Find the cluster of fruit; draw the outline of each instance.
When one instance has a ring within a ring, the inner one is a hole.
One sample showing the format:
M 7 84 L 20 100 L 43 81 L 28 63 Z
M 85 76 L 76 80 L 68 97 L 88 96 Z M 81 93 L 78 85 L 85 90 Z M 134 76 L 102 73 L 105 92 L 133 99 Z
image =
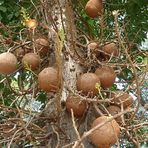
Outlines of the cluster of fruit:
M 131 106 L 133 102 L 133 100 L 132 96 L 125 92 L 121 91 L 117 91 L 106 95 L 108 98 L 112 98 L 112 101 L 109 103 L 107 103 L 106 108 L 107 112 L 103 112 L 104 115 L 97 118 L 93 121 L 91 128 L 92 129 L 99 125 L 102 126 L 98 129 L 97 129 L 91 133 L 89 137 L 92 143 L 98 147 L 101 148 L 109 148 L 117 142 L 120 135 L 120 127 L 123 123 L 121 116 L 118 117 L 114 119 L 109 122 L 108 121 L 111 117 L 121 112 L 121 107 L 124 110 Z M 91 97 L 93 97 L 97 95 L 99 90 L 96 86 L 97 83 L 101 88 L 106 89 L 111 88 L 114 83 L 116 78 L 116 74 L 113 68 L 109 66 L 103 65 L 96 69 L 94 73 L 85 73 L 79 76 L 76 83 L 77 85 L 77 90 L 81 92 L 81 95 Z M 90 105 L 88 101 L 82 100 L 80 96 L 69 95 L 66 101 L 66 107 L 68 112 L 71 112 L 71 108 L 72 109 L 75 116 L 76 117 L 80 117 L 84 116 L 86 112 L 89 105 Z M 115 43 L 114 42 L 110 43 L 106 43 L 103 47 L 100 48 L 97 43 L 93 42 L 88 45 L 88 49 L 90 49 L 95 54 L 97 58 L 101 56 L 106 58 L 115 57 L 119 56 L 119 51 Z M 86 5 L 85 8 L 86 12 L 89 17 L 94 18 L 101 16 L 103 13 L 103 5 L 102 0 L 89 0 Z M 102 50 L 102 52 L 95 50 L 98 48 Z
M 98 88 L 96 87 L 96 83 L 104 89 L 111 88 L 115 81 L 116 76 L 115 72 L 113 68 L 108 66 L 103 66 L 101 67 L 96 69 L 95 73 L 85 73 L 79 76 L 76 83 L 77 87 L 77 90 L 81 92 L 83 96 L 84 95 L 90 96 L 92 97 L 97 95 L 98 93 Z M 8 75 L 16 71 L 17 69 L 17 57 L 21 59 L 23 66 L 29 68 L 33 71 L 37 69 L 39 67 L 40 63 L 40 56 L 36 53 L 30 52 L 32 53 L 26 53 L 26 55 L 23 49 L 16 50 L 15 54 L 13 54 L 9 52 L 7 52 L 0 54 L 0 73 L 3 74 Z M 104 147 L 112 145 L 116 142 L 120 132 L 119 124 L 123 124 L 122 123 L 121 116 L 110 122 L 109 122 L 97 130 L 94 131 L 90 136 L 91 142 L 100 147 Z M 38 81 L 39 87 L 43 90 L 47 92 L 57 92 L 59 88 L 59 86 L 58 81 L 59 83 L 58 71 L 53 67 L 47 67 L 49 68 L 44 68 L 38 75 Z M 132 105 L 132 101 L 133 101 L 132 97 L 128 94 L 124 92 L 115 92 L 117 93 L 113 93 L 108 97 L 114 98 L 110 104 L 107 108 L 108 112 L 112 115 L 114 115 L 120 112 L 121 112 L 121 104 L 123 104 L 123 108 L 125 109 L 128 107 Z M 84 101 L 86 100 L 81 101 L 81 99 L 79 96 L 69 95 L 66 101 L 66 105 L 67 111 L 71 112 L 71 109 L 73 109 L 74 115 L 77 117 L 82 117 L 85 113 L 87 110 L 88 106 L 88 102 Z M 49 48 L 49 44 L 47 40 L 40 38 L 35 41 L 36 45 L 36 48 L 39 54 L 47 54 Z M 100 124 L 107 121 L 110 117 L 108 116 L 101 116 L 96 119 L 92 124 L 92 128 L 99 124 Z M 104 51 L 108 52 L 108 54 L 112 55 L 117 48 L 115 48 L 115 44 L 111 43 L 111 47 L 110 44 L 104 46 Z M 92 45 L 88 45 L 90 49 L 91 48 L 93 44 Z
M 128 93 L 121 91 L 116 92 L 114 93 L 108 94 L 108 98 L 113 98 L 111 102 L 112 103 L 107 103 L 106 108 L 107 112 L 108 111 L 109 115 L 105 112 L 104 111 L 104 116 L 99 117 L 93 121 L 91 129 L 98 125 L 107 122 L 106 124 L 97 130 L 96 130 L 90 135 L 90 139 L 92 142 L 94 144 L 100 148 L 108 148 L 112 145 L 116 143 L 118 138 L 120 134 L 120 126 L 118 126 L 123 124 L 121 116 L 118 117 L 109 122 L 106 121 L 111 117 L 121 112 L 121 107 L 122 105 L 124 110 L 125 109 L 131 106 L 133 102 L 133 98 Z M 93 97 L 97 95 L 98 93 L 98 89 L 96 88 L 96 84 L 97 84 L 101 85 L 103 89 L 109 88 L 112 86 L 115 81 L 116 75 L 112 67 L 104 66 L 96 69 L 95 73 L 85 73 L 78 77 L 77 82 L 77 90 L 80 91 L 85 97 L 85 95 Z M 86 112 L 89 105 L 90 105 L 88 100 L 87 102 L 84 98 L 83 101 L 80 96 L 69 95 L 66 101 L 66 107 L 68 112 L 72 112 L 71 111 L 72 108 L 74 114 L 76 117 L 80 117 L 84 116 Z
M 14 53 L 7 52 L 0 54 L 0 73 L 6 75 L 13 73 L 17 70 L 18 59 L 22 59 L 21 60 L 23 67 L 28 68 L 33 71 L 39 68 L 41 61 L 41 56 L 46 55 L 49 50 L 49 44 L 47 40 L 43 38 L 39 38 L 34 41 L 37 52 L 32 52 L 26 53 L 26 51 L 21 48 L 17 49 Z M 93 97 L 97 95 L 99 90 L 96 86 L 96 84 L 102 88 L 105 89 L 111 88 L 115 82 L 116 74 L 113 68 L 108 66 L 102 66 L 98 68 L 94 73 L 85 73 L 80 75 L 76 81 L 77 90 L 80 91 L 83 96 L 88 96 Z M 107 148 L 116 143 L 120 133 L 120 128 L 119 124 L 123 124 L 122 123 L 121 117 L 116 118 L 116 119 L 106 123 L 106 124 L 93 132 L 90 136 L 91 141 L 100 148 Z M 61 86 L 59 84 L 60 80 L 57 69 L 53 67 L 47 67 L 42 70 L 38 75 L 38 82 L 39 86 L 43 91 L 48 92 L 57 92 Z M 112 115 L 118 114 L 121 110 L 121 104 L 124 109 L 132 105 L 133 99 L 130 95 L 125 92 L 117 92 L 116 93 L 112 93 L 109 97 L 113 98 L 112 102 L 107 107 L 108 112 Z M 67 97 L 66 104 L 66 109 L 70 113 L 72 108 L 75 117 L 82 117 L 86 112 L 89 104 L 86 100 L 82 100 L 79 96 L 71 95 L 71 94 Z M 100 16 L 103 12 L 103 7 L 102 0 L 89 0 L 85 8 L 86 12 L 90 17 L 94 18 Z M 118 56 L 119 52 L 117 47 L 115 43 L 108 43 L 102 48 L 105 56 Z M 99 117 L 92 123 L 92 128 L 107 121 L 111 117 L 107 115 Z M 98 48 L 97 43 L 90 43 L 87 47 L 91 50 Z M 34 27 L 36 24 L 36 22 L 30 22 L 32 23 L 26 22 L 30 24 L 26 25 L 30 28 Z M 100 52 L 96 52 L 96 54 L 101 54 Z
M 44 55 L 44 56 L 47 55 L 49 48 L 49 44 L 47 40 L 43 38 L 39 38 L 35 40 L 36 50 L 37 48 L 37 53 L 32 52 L 26 53 L 26 51 L 22 48 L 17 48 L 14 53 L 14 54 L 9 52 L 5 52 L 1 54 L 0 55 L 0 73 L 6 75 L 8 75 L 14 73 L 16 70 L 17 72 L 17 67 L 18 59 L 21 60 L 23 67 L 29 69 L 33 71 L 38 69 L 40 65 L 41 61 L 41 56 Z M 58 81 L 58 74 L 56 69 L 52 67 L 49 67 L 44 69 L 39 73 L 38 78 L 39 87 L 45 91 L 49 92 L 51 91 L 55 91 L 59 88 L 57 87 Z

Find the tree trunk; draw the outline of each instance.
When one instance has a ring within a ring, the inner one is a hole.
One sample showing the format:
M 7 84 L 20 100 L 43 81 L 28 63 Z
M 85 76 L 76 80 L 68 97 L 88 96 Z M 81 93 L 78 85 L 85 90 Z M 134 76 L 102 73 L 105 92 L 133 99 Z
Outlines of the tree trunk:
M 77 129 L 80 135 L 80 137 L 83 133 L 83 132 L 88 130 L 88 120 L 89 122 L 93 119 L 90 113 L 86 118 L 84 117 L 80 119 L 75 119 L 76 126 L 75 128 L 74 126 L 72 120 L 72 118 L 70 114 L 66 112 L 65 108 L 61 108 L 60 112 L 58 111 L 59 105 L 57 105 L 57 96 L 60 97 L 60 103 L 65 102 L 70 90 L 75 91 L 76 87 L 76 80 L 78 74 L 82 72 L 82 68 L 79 64 L 75 57 L 76 57 L 75 53 L 76 47 L 75 43 L 77 34 L 76 33 L 76 29 L 74 21 L 74 15 L 71 1 L 65 0 L 56 1 L 56 4 L 52 1 L 51 5 L 50 0 L 48 0 L 48 5 L 49 3 L 50 5 L 50 13 L 46 10 L 46 14 L 47 18 L 51 17 L 56 7 L 56 11 L 55 15 L 60 19 L 59 24 L 57 29 L 59 30 L 63 29 L 65 32 L 65 40 L 63 43 L 63 47 L 62 52 L 57 53 L 58 51 L 59 50 L 55 49 L 55 53 L 56 57 L 59 56 L 59 57 L 60 58 L 56 59 L 57 64 L 61 64 L 59 68 L 61 68 L 63 77 L 63 86 L 61 91 L 60 94 L 56 94 L 47 104 L 44 110 L 42 115 L 49 117 L 51 120 L 54 119 L 53 122 L 47 122 L 47 128 L 49 133 L 52 133 L 52 136 L 50 137 L 46 146 L 48 147 L 55 148 L 70 148 L 74 145 L 76 140 L 78 140 L 78 136 L 76 133 L 75 129 L 76 127 Z M 93 148 L 94 146 L 90 144 L 88 140 L 85 140 L 82 146 L 79 147 L 83 147 L 88 148 Z M 54 35 L 50 31 L 49 33 L 49 37 L 53 37 Z M 49 28 L 53 25 L 52 22 L 49 22 L 50 25 Z M 46 8 L 49 8 L 49 6 L 46 6 Z M 59 48 L 56 45 L 55 48 Z M 58 61 L 58 60 L 62 60 L 63 61 Z M 49 96 L 52 94 L 48 94 Z M 57 38 L 56 41 L 58 40 Z

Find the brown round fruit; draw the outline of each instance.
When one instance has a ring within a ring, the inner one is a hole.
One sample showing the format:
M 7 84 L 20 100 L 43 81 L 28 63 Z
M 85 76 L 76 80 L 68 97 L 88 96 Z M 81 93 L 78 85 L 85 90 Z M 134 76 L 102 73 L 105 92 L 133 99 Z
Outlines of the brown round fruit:
M 21 48 L 17 48 L 15 51 L 15 55 L 18 56 L 16 57 L 20 59 L 21 58 L 25 55 L 25 50 Z
M 78 91 L 82 91 L 83 94 L 88 95 L 94 96 L 95 95 L 99 92 L 98 91 L 96 88 L 96 83 L 99 83 L 100 85 L 100 81 L 99 78 L 96 74 L 92 73 L 86 73 L 81 75 L 80 75 L 78 79 L 77 80 L 77 89 Z
M 110 147 L 116 143 L 118 138 L 120 134 L 120 128 L 117 122 L 113 119 L 113 120 L 105 124 L 101 127 L 97 129 L 93 132 L 90 135 L 90 139 L 93 144 L 100 148 L 108 148 Z M 101 124 L 101 125 L 109 119 L 111 117 L 106 116 L 102 116 L 100 117 L 95 120 L 94 121 L 91 127 L 92 128 L 93 128 Z
M 90 51 L 92 53 L 96 56 L 97 59 L 100 55 L 100 51 L 98 50 L 99 46 L 96 42 L 91 42 L 93 43 L 89 43 L 87 47 Z
M 91 50 L 95 50 L 98 46 L 99 45 L 95 42 L 91 42 L 93 43 L 89 43 L 87 47 Z
M 119 54 L 119 51 L 115 43 L 109 43 L 105 45 L 104 44 L 103 50 L 104 52 L 111 56 L 111 55 L 116 56 L 120 55 Z
M 111 101 L 115 104 L 121 106 L 122 102 L 123 104 L 123 108 L 126 109 L 126 108 L 131 106 L 133 102 L 133 100 L 132 96 L 125 92 L 120 91 L 114 94 L 113 95 L 114 99 Z
M 46 39 L 42 38 L 39 38 L 35 40 L 37 50 L 40 54 L 44 56 L 48 54 L 47 53 L 49 49 L 49 43 Z
M 100 68 L 97 68 L 95 72 L 98 77 L 99 77 L 101 85 L 104 89 L 112 87 L 112 85 L 113 85 L 115 81 L 116 75 L 113 69 L 114 68 L 112 68 L 108 66 L 104 66 Z
M 86 14 L 90 17 L 94 18 L 102 15 L 103 7 L 102 0 L 89 0 L 86 5 L 85 8 Z
M 2 74 L 6 74 L 7 75 L 13 73 L 15 70 L 16 72 L 17 66 L 17 59 L 14 54 L 7 52 L 3 52 L 5 53 L 0 54 L 0 73 Z
M 35 53 L 27 53 L 27 55 L 26 53 L 22 59 L 23 66 L 27 68 L 29 67 L 31 70 L 34 70 L 38 68 L 40 63 L 40 57 Z
M 25 22 L 26 26 L 30 29 L 35 29 L 37 26 L 37 21 L 34 19 L 30 19 Z
M 121 112 L 121 110 L 118 106 L 112 105 L 110 105 L 110 106 L 106 108 L 111 115 L 113 116 Z M 122 121 L 121 117 L 118 117 L 114 119 L 118 122 L 117 123 L 121 124 L 122 122 Z
M 52 67 L 49 67 L 44 69 L 39 73 L 38 78 L 39 87 L 43 90 L 47 92 L 54 92 L 58 91 L 59 87 L 59 80 L 58 73 L 56 69 Z
M 80 97 L 72 95 L 69 95 L 66 101 L 66 107 L 67 111 L 71 113 L 71 108 L 73 110 L 74 116 L 78 117 L 82 117 L 86 111 L 87 109 L 87 102 L 83 100 L 82 102 L 80 98 Z

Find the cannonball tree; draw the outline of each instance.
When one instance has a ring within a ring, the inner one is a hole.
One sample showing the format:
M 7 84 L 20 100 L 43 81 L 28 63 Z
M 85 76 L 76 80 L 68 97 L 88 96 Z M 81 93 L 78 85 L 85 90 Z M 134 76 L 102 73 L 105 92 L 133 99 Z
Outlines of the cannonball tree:
M 27 147 L 72 148 L 87 148 L 136 147 L 148 146 L 147 128 L 148 124 L 147 115 L 148 103 L 147 94 L 148 86 L 147 82 L 148 68 L 148 50 L 141 45 L 146 41 L 148 28 L 147 24 L 148 14 L 147 1 L 99 0 L 65 0 L 17 1 L 1 0 L 0 5 L 0 147 Z

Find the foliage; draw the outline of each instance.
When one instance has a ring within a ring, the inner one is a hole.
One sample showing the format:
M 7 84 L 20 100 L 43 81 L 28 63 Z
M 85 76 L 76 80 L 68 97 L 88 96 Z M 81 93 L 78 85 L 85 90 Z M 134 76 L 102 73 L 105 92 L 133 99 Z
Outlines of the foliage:
M 127 0 L 129 1 L 123 0 L 117 0 L 111 1 L 113 0 L 107 0 L 104 2 L 105 8 L 105 12 L 103 17 L 102 20 L 97 20 L 99 19 L 94 20 L 90 18 L 85 14 L 84 7 L 87 1 L 88 0 L 83 0 L 79 1 L 78 0 L 74 1 L 75 5 L 75 9 L 77 9 L 77 15 L 79 15 L 80 19 L 77 23 L 80 28 L 85 28 L 87 29 L 83 30 L 93 37 L 94 36 L 99 39 L 100 39 L 101 29 L 103 27 L 103 33 L 106 40 L 114 39 L 115 37 L 114 32 L 114 28 L 115 24 L 114 23 L 114 19 L 112 13 L 115 10 L 119 10 L 119 19 L 118 19 L 120 27 L 125 31 L 122 35 L 123 38 L 133 44 L 141 44 L 146 38 L 146 36 L 148 28 L 147 22 L 148 18 L 148 8 L 147 10 L 148 1 L 144 0 L 143 1 L 139 0 Z M 103 21 L 103 26 L 100 26 L 100 21 Z
M 29 12 L 31 16 L 30 10 L 31 11 L 32 8 L 33 10 L 33 6 L 29 4 L 31 3 L 29 1 L 25 1 L 11 0 L 13 1 L 5 0 L 0 0 L 0 21 L 3 25 L 7 25 L 4 27 L 0 27 L 0 33 L 5 37 L 10 37 L 14 40 L 18 39 L 18 37 L 17 35 L 19 31 L 23 28 L 23 24 L 22 22 L 24 18 L 22 16 L 22 11 L 23 7 L 25 8 L 26 12 Z

